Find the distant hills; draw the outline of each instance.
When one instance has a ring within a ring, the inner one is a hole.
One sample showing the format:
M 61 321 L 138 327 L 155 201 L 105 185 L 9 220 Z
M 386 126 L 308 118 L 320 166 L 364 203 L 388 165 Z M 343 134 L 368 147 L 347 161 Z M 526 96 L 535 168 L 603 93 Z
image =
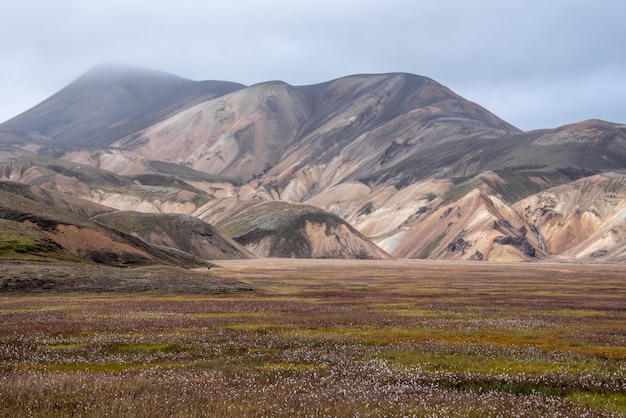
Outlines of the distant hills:
M 37 106 L 0 125 L 0 176 L 14 186 L 6 187 L 5 193 L 17 193 L 15 183 L 36 187 L 40 196 L 47 192 L 57 197 L 38 202 L 116 231 L 150 245 L 174 249 L 204 260 L 224 257 L 417 258 L 484 261 L 493 260 L 525 261 L 546 259 L 624 262 L 626 258 L 626 126 L 598 120 L 582 121 L 558 128 L 523 132 L 429 78 L 404 73 L 356 75 L 309 86 L 291 86 L 278 80 L 249 86 L 223 81 L 190 81 L 169 74 L 133 68 L 107 66 L 94 69 Z M 98 204 L 77 214 L 63 198 Z M 196 244 L 198 231 L 216 236 L 224 234 L 224 241 Z M 25 222 L 3 216 L 7 222 Z M 216 252 L 201 246 L 216 245 Z M 49 231 L 43 234 L 58 243 Z

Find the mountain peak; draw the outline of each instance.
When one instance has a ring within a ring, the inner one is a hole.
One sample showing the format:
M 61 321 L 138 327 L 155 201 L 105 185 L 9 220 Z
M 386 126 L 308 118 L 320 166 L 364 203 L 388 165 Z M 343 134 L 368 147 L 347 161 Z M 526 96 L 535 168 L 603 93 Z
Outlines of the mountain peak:
M 31 109 L 6 122 L 2 126 L 40 135 L 54 140 L 56 145 L 91 146 L 109 145 L 119 139 L 143 129 L 171 114 L 201 102 L 243 88 L 240 84 L 217 81 L 193 81 L 163 72 L 116 64 L 103 64 L 95 67 L 55 94 Z
M 165 72 L 116 63 L 105 63 L 93 67 L 75 81 L 76 82 L 83 80 L 113 79 L 117 79 L 129 77 L 134 77 L 170 79 L 185 80 L 184 78 Z

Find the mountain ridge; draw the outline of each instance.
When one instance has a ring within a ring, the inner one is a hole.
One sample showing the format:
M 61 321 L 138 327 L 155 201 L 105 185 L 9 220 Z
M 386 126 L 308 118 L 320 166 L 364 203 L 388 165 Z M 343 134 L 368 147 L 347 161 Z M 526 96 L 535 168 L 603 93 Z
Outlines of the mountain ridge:
M 430 78 L 407 73 L 357 74 L 306 86 L 293 86 L 277 80 L 247 86 L 226 82 L 195 82 L 163 73 L 131 69 L 100 68 L 89 73 L 39 105 L 0 125 L 0 171 L 3 177 L 92 200 L 118 209 L 191 215 L 218 227 L 226 225 L 241 210 L 265 202 L 280 201 L 293 206 L 288 213 L 298 213 L 298 205 L 312 205 L 323 211 L 324 229 L 339 234 L 331 215 L 339 217 L 377 245 L 392 256 L 460 260 L 535 260 L 559 257 L 622 260 L 619 249 L 626 237 L 620 216 L 582 224 L 569 212 L 563 214 L 563 224 L 541 220 L 542 193 L 552 193 L 560 203 L 575 195 L 582 214 L 594 212 L 585 194 L 555 192 L 561 190 L 578 190 L 585 179 L 601 191 L 607 177 L 626 169 L 626 126 L 598 120 L 587 120 L 555 128 L 524 132 Z M 264 256 L 280 247 L 277 229 L 263 244 L 251 244 Z M 555 243 L 568 235 L 565 228 L 585 230 L 576 236 L 576 246 L 564 247 Z M 596 213 L 621 213 L 612 198 L 599 194 L 605 207 Z M 290 227 L 293 234 L 316 229 L 304 226 L 304 212 Z M 265 239 L 255 230 L 254 223 L 240 237 Z M 278 214 L 280 205 L 265 205 L 263 210 Z M 38 154 L 62 159 L 57 163 L 39 159 Z M 104 171 L 96 172 L 70 164 L 85 164 Z M 110 110 L 119 98 L 123 112 Z M 115 181 L 106 171 L 123 176 Z M 528 200 L 529 211 L 517 204 Z M 308 256 L 318 254 L 312 246 Z
M 162 72 L 123 66 L 104 65 L 96 67 L 31 109 L 4 122 L 3 126 L 18 130 L 32 132 L 55 141 L 57 146 L 67 144 L 89 146 L 108 145 L 107 137 L 127 135 L 151 124 L 174 111 L 210 97 L 214 97 L 245 86 L 236 83 L 212 81 L 196 82 Z M 68 130 L 67 121 L 74 119 L 74 126 Z

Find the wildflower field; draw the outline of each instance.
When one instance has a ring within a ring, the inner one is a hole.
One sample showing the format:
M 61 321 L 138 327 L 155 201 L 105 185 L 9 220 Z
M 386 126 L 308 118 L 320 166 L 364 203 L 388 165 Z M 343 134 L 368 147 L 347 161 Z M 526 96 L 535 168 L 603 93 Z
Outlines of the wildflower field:
M 619 265 L 455 263 L 412 261 L 249 260 L 220 262 L 221 267 L 193 274 L 197 283 L 199 273 L 214 283 L 224 279 L 246 285 L 222 289 L 224 293 L 204 292 L 201 286 L 186 286 L 184 273 L 175 278 L 180 287 L 146 291 L 82 287 L 80 292 L 69 290 L 7 291 L 0 293 L 0 416 L 228 417 L 295 416 L 326 417 L 366 416 L 483 417 L 513 416 L 570 417 L 626 416 L 626 269 Z M 0 271 L 0 279 L 12 275 L 10 266 Z

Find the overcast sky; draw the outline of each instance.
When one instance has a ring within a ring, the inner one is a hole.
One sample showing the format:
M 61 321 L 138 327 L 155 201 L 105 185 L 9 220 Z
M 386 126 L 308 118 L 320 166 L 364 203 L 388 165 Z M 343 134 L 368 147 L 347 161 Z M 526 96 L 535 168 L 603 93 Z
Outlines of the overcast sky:
M 294 85 L 313 84 L 356 73 L 407 72 L 431 77 L 469 100 L 476 102 L 502 118 L 524 130 L 555 127 L 593 117 L 626 124 L 626 2 L 613 0 L 189 0 L 0 0 L 0 121 L 4 121 L 39 103 L 99 63 L 119 63 L 164 71 L 195 80 L 227 80 L 247 84 L 280 79 Z

